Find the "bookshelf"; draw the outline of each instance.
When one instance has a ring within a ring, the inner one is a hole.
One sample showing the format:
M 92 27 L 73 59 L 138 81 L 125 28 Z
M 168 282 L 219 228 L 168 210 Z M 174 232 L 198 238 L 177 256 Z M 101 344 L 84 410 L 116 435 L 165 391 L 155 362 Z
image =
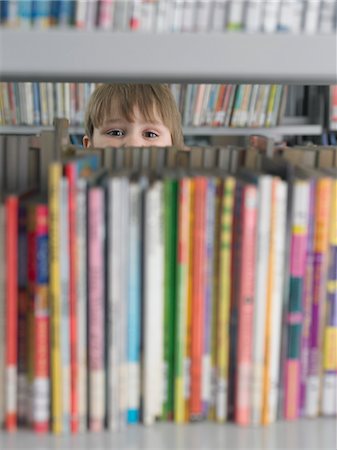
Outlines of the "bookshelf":
M 20 431 L 16 434 L 0 434 L 0 447 L 9 450 L 32 450 L 38 448 L 59 450 L 66 448 L 75 450 L 94 449 L 100 450 L 114 449 L 118 450 L 137 449 L 154 449 L 158 450 L 189 449 L 207 450 L 211 449 L 258 449 L 262 450 L 285 449 L 299 449 L 304 450 L 309 449 L 332 450 L 336 448 L 336 423 L 334 419 L 318 419 L 316 420 L 302 420 L 295 422 L 278 422 L 267 427 L 255 427 L 244 428 L 229 424 L 222 425 L 209 423 L 192 424 L 185 426 L 177 426 L 170 424 L 158 424 L 152 427 L 137 426 L 129 427 L 126 431 L 115 433 L 104 432 L 100 433 L 86 433 L 75 436 L 65 435 L 56 437 L 51 435 L 39 436 L 29 432 Z
M 102 31 L 52 30 L 10 30 L 2 29 L 0 33 L 0 79 L 4 81 L 58 81 L 133 82 L 160 82 L 263 83 L 270 82 L 288 84 L 333 84 L 337 82 L 336 61 L 337 42 L 335 35 L 279 35 L 228 33 L 164 34 L 142 33 L 110 33 Z

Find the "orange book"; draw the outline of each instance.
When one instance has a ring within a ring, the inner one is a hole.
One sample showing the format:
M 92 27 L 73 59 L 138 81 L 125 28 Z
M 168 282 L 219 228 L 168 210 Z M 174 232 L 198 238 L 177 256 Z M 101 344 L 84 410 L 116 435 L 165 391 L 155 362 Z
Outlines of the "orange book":
M 205 252 L 205 227 L 206 205 L 206 186 L 207 181 L 205 177 L 196 177 L 194 180 L 194 200 L 193 204 L 194 214 L 194 220 L 192 232 L 192 245 L 193 251 L 191 277 L 192 279 L 191 312 L 191 357 L 190 380 L 190 398 L 189 411 L 191 419 L 196 419 L 201 417 L 202 413 L 201 387 L 202 373 L 202 361 L 203 351 L 205 315 L 205 261 L 206 257 Z
M 238 310 L 237 361 L 235 411 L 235 421 L 241 425 L 248 425 L 251 421 L 251 400 L 252 359 L 253 351 L 252 345 L 253 327 L 254 301 L 255 246 L 256 236 L 257 212 L 257 189 L 255 185 L 244 184 L 242 187 L 242 210 L 241 208 L 242 233 L 240 241 L 240 266 L 239 277 Z
M 225 95 L 227 85 L 222 84 L 218 92 L 218 96 L 215 109 L 214 119 L 212 123 L 212 126 L 220 126 L 223 122 L 224 111 L 223 110 L 223 106 Z
M 18 202 L 18 198 L 14 195 L 9 195 L 5 202 L 6 219 L 5 232 L 6 239 L 5 243 L 6 279 L 6 335 L 6 372 L 5 413 L 5 426 L 8 431 L 14 431 L 17 427 L 17 348 L 18 302 Z

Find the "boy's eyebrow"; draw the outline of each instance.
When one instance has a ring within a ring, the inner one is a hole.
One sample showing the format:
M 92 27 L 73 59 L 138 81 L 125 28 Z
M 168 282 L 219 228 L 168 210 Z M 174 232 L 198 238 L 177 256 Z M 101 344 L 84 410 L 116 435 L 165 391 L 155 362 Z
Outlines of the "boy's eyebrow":
M 131 122 L 125 118 L 121 118 L 123 117 L 119 118 L 114 118 L 103 121 L 102 126 L 107 126 L 112 125 L 116 123 L 125 122 Z M 141 121 L 141 125 L 163 125 L 163 123 L 161 121 L 157 120 L 152 120 L 146 121 L 145 119 L 142 123 Z M 131 121 L 132 123 L 135 121 Z

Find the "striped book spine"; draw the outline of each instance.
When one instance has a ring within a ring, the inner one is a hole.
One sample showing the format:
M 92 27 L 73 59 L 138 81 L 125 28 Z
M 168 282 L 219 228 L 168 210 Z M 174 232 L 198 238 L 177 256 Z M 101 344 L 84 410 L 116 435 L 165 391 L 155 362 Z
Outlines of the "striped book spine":
M 323 381 L 321 411 L 323 415 L 333 415 L 337 414 L 337 180 L 334 179 L 332 189 L 332 198 L 330 216 L 329 241 L 329 265 L 327 287 L 327 300 L 326 323 L 324 333 L 323 364 Z
M 62 384 L 61 359 L 61 291 L 60 258 L 60 193 L 61 165 L 58 163 L 52 163 L 49 168 L 48 186 L 49 200 L 49 262 L 50 312 L 51 316 L 50 331 L 51 353 L 51 415 L 52 431 L 57 434 L 62 433 Z
M 241 254 L 240 266 L 241 265 L 239 282 L 240 284 L 238 302 L 238 320 L 237 377 L 235 411 L 235 421 L 241 425 L 246 425 L 250 423 L 251 419 L 251 395 L 250 391 L 252 375 L 252 340 L 253 330 L 254 296 L 255 246 L 256 235 L 257 213 L 257 188 L 253 185 L 244 185 L 243 190 L 242 219 Z
M 6 386 L 5 397 L 5 426 L 7 431 L 14 431 L 17 427 L 17 324 L 18 298 L 17 294 L 18 266 L 17 252 L 18 248 L 18 198 L 14 195 L 9 195 L 5 201 L 6 215 L 6 237 L 5 246 L 6 274 L 6 375 L 5 382 Z
M 311 321 L 309 341 L 309 361 L 306 398 L 306 416 L 311 417 L 317 416 L 319 411 L 319 400 L 321 392 L 321 386 L 320 377 L 322 357 L 321 358 L 322 342 L 322 332 L 324 313 L 324 299 L 326 294 L 325 289 L 327 270 L 327 266 L 329 226 L 329 215 L 331 204 L 331 191 L 332 181 L 328 177 L 317 179 L 316 188 L 314 246 L 313 275 Z
M 104 315 L 104 208 L 104 196 L 103 189 L 99 187 L 90 187 L 88 193 L 88 273 L 89 317 L 88 330 L 89 370 L 89 427 L 91 431 L 102 431 L 104 427 L 105 411 L 105 367 L 104 342 L 105 338 Z
M 285 364 L 285 386 L 284 409 L 284 417 L 289 420 L 297 419 L 299 415 L 300 397 L 300 358 L 303 311 L 302 303 L 304 278 L 305 274 L 305 261 L 307 249 L 307 244 L 309 213 L 310 186 L 308 181 L 296 180 L 293 189 L 294 201 L 293 199 L 293 210 L 290 264 L 290 279 L 287 322 L 287 352 Z
M 227 177 L 223 182 L 224 186 L 222 204 L 221 202 L 220 240 L 219 244 L 220 250 L 219 270 L 218 274 L 219 282 L 219 293 L 217 303 L 217 319 L 216 323 L 217 337 L 217 385 L 216 390 L 217 394 L 216 401 L 216 420 L 223 423 L 227 418 L 228 383 L 229 357 L 229 332 L 230 312 L 231 280 L 231 257 L 234 198 L 235 190 L 235 179 L 232 177 Z
M 177 423 L 183 423 L 185 419 L 184 382 L 184 363 L 186 344 L 187 299 L 188 297 L 188 288 L 189 254 L 190 230 L 188 225 L 190 213 L 191 179 L 185 178 L 179 181 L 178 204 L 178 243 L 177 266 L 177 298 L 176 321 L 175 346 L 175 361 L 174 365 L 175 369 L 174 411 L 174 418 Z

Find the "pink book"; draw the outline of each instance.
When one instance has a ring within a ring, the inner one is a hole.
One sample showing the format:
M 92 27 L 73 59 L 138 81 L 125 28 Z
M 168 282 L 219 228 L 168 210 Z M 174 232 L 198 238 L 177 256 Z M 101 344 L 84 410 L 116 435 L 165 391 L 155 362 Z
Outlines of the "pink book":
M 241 259 L 239 280 L 238 311 L 238 329 L 237 352 L 236 396 L 235 407 L 235 421 L 241 425 L 248 425 L 251 421 L 251 388 L 253 347 L 252 347 L 254 303 L 255 281 L 254 283 L 255 263 L 255 250 L 257 215 L 257 190 L 256 186 L 250 185 L 243 185 L 242 197 L 243 196 L 241 217 L 242 223 L 242 229 L 240 259 Z
M 105 337 L 104 326 L 104 230 L 104 193 L 102 188 L 98 187 L 90 187 L 88 193 L 88 280 L 89 284 L 88 288 L 89 302 L 88 320 L 89 332 L 88 338 L 89 358 L 89 427 L 91 431 L 100 431 L 104 429 L 105 409 L 105 377 L 104 354 L 104 341 Z
M 100 0 L 99 2 L 98 23 L 99 28 L 106 30 L 111 29 L 112 29 L 113 23 L 113 15 L 114 1 L 112 0 Z

